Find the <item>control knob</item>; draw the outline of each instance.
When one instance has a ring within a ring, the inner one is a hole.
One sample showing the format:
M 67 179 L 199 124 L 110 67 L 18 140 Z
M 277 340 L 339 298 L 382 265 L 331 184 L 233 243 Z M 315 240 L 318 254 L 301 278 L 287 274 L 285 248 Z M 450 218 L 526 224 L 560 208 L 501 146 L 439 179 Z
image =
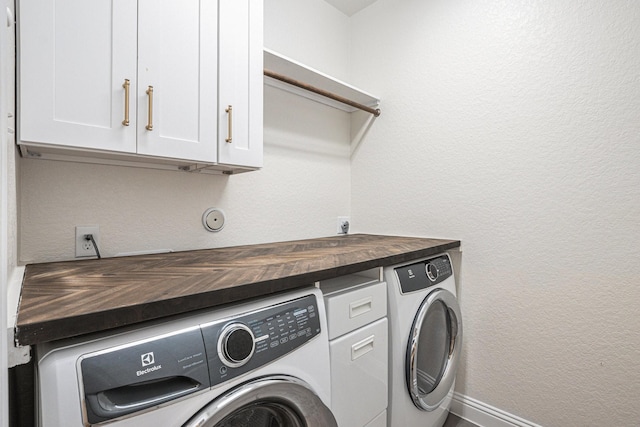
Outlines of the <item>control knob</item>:
M 435 282 L 438 278 L 439 272 L 438 268 L 432 263 L 427 263 L 425 269 L 426 269 L 426 273 L 428 277 L 431 282 Z
M 255 337 L 251 329 L 244 324 L 235 322 L 225 326 L 221 332 L 217 347 L 219 358 L 225 366 L 236 368 L 244 365 L 250 360 L 253 355 L 255 346 Z

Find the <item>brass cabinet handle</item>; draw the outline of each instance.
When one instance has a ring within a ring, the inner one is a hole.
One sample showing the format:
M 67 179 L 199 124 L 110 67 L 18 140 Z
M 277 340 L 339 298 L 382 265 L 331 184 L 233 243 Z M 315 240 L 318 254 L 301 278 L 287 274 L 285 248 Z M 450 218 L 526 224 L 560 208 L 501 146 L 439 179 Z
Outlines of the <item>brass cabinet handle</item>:
M 232 141 L 232 107 L 230 104 L 225 110 L 228 114 L 228 136 L 225 141 L 230 144 Z
M 146 125 L 146 129 L 150 131 L 154 130 L 153 129 L 153 86 L 148 86 L 146 93 L 148 96 L 148 124 Z
M 125 91 L 125 95 L 124 116 L 124 120 L 122 121 L 122 125 L 127 126 L 131 125 L 130 124 L 129 117 L 130 110 L 129 112 L 130 92 L 130 81 L 129 79 L 125 79 L 124 83 L 122 85 Z

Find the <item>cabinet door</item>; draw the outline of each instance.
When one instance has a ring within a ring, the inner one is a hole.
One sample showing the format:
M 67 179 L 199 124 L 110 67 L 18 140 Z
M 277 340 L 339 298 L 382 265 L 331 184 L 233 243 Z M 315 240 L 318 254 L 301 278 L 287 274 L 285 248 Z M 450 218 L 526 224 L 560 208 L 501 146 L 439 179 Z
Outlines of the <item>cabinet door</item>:
M 217 56 L 217 2 L 213 0 L 139 0 L 138 61 L 138 153 L 151 156 L 167 157 L 207 162 L 216 162 Z M 149 87 L 153 87 L 152 102 L 151 97 Z
M 374 419 L 387 408 L 388 400 L 388 324 L 386 317 L 331 341 L 330 340 L 332 409 L 339 426 L 359 427 L 364 426 Z
M 18 16 L 19 36 L 19 137 L 23 141 L 64 146 L 125 152 L 135 152 L 135 99 L 131 97 L 130 127 L 123 125 L 125 106 L 125 90 L 122 84 L 129 78 L 131 94 L 135 94 L 136 68 L 136 3 L 129 0 L 21 0 L 19 4 Z
M 263 145 L 263 22 L 263 0 L 219 0 L 219 97 L 218 114 L 219 132 L 218 141 L 219 163 L 256 167 L 262 167 Z

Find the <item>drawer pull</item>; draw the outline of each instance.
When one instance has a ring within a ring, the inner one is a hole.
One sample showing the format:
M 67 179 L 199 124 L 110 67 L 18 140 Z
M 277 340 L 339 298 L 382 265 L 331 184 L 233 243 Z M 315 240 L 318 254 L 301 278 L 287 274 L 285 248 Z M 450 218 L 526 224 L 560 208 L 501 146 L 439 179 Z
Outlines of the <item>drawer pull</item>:
M 224 140 L 228 143 L 232 143 L 232 133 L 233 121 L 232 114 L 233 110 L 232 109 L 232 105 L 229 105 L 225 110 L 226 113 L 228 113 L 228 135 L 226 139 Z
M 368 312 L 372 310 L 372 297 L 368 297 L 363 299 L 350 303 L 349 308 L 349 317 L 352 318 L 359 316 Z
M 124 111 L 124 121 L 123 119 L 122 125 L 127 126 L 131 125 L 130 124 L 129 116 L 130 114 L 129 110 L 130 94 L 130 81 L 129 79 L 125 79 L 123 85 L 124 91 L 125 89 Z
M 372 335 L 351 346 L 351 360 L 354 361 L 358 358 L 372 351 L 374 347 L 374 343 L 375 335 Z
M 146 93 L 148 96 L 148 123 L 145 127 L 148 131 L 152 131 L 153 129 L 153 86 L 148 86 Z

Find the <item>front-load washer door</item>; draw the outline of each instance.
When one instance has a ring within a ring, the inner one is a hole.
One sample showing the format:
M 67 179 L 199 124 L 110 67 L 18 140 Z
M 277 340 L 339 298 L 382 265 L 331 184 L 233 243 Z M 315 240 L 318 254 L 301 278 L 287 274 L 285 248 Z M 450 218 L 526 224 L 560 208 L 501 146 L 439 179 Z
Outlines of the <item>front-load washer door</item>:
M 422 410 L 431 411 L 436 409 L 445 399 L 454 383 L 462 342 L 462 326 L 460 309 L 454 294 L 444 289 L 436 289 L 429 293 L 419 308 L 410 333 L 406 357 L 406 375 L 408 390 L 415 405 Z
M 182 427 L 303 427 L 310 426 L 337 427 L 337 423 L 332 413 L 315 393 L 311 390 L 307 384 L 297 378 L 285 376 L 275 376 L 256 379 L 242 385 L 221 396 L 207 405 L 187 423 Z

